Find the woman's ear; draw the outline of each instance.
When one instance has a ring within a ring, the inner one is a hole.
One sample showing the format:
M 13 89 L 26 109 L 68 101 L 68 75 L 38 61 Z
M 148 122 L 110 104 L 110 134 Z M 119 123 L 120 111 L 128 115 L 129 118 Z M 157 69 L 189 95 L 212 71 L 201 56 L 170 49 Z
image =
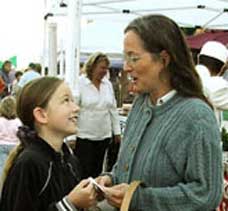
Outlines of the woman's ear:
M 160 57 L 162 60 L 166 68 L 169 64 L 170 62 L 170 56 L 166 50 L 162 50 L 160 53 Z
M 46 124 L 48 120 L 46 111 L 44 111 L 46 110 L 40 107 L 36 107 L 33 111 L 33 114 L 36 121 L 41 124 Z

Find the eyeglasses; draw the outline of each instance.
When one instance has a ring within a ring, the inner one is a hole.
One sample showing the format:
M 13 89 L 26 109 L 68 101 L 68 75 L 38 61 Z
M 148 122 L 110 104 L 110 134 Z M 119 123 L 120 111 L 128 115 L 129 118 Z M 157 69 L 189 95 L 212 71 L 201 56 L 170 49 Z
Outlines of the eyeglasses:
M 153 53 L 145 52 L 140 55 L 141 56 L 133 54 L 129 53 L 130 54 L 124 53 L 123 58 L 125 62 L 129 65 L 133 65 L 132 66 L 136 65 L 139 60 L 142 59 L 143 55 L 147 53 L 149 53 L 151 55 L 153 54 L 155 56 L 159 58 L 160 58 L 160 52 L 162 51 L 158 51 L 156 54 L 155 52 Z
M 130 54 L 124 54 L 123 58 L 126 63 L 130 65 L 136 65 L 136 64 L 141 58 L 141 57 L 136 55 Z

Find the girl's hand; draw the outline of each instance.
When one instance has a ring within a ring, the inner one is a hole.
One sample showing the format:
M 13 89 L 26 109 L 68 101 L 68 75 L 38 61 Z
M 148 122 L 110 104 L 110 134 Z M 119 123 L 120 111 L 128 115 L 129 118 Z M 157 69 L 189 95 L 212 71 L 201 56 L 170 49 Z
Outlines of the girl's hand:
M 68 195 L 67 197 L 69 201 L 73 203 L 76 207 L 81 208 L 88 208 L 92 206 L 96 205 L 97 201 L 96 202 L 96 197 L 97 195 L 95 190 L 93 186 L 87 178 L 86 180 L 82 180 Z

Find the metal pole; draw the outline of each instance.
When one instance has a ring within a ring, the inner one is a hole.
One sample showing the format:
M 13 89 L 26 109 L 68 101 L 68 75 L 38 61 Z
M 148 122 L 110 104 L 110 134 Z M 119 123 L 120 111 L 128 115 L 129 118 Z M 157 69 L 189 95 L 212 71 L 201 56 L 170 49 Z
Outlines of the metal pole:
M 68 29 L 66 35 L 67 35 L 66 44 L 66 68 L 65 79 L 66 81 L 69 85 L 72 90 L 74 96 L 78 96 L 78 80 L 79 76 L 80 56 L 80 36 L 81 30 L 80 32 L 81 26 L 80 28 L 81 23 L 80 22 L 81 18 L 82 0 L 69 0 L 68 3 L 68 12 L 67 16 L 68 24 Z
M 48 69 L 48 75 L 55 76 L 57 75 L 57 24 L 55 23 L 49 23 L 48 29 L 49 39 L 49 51 L 48 58 L 49 56 Z
M 43 38 L 43 46 L 42 61 L 42 70 L 41 75 L 44 76 L 45 74 L 45 68 L 47 64 L 46 57 L 48 56 L 46 55 L 47 49 L 47 42 L 46 44 L 47 36 L 47 18 L 44 17 L 43 30 L 44 37 Z M 47 0 L 44 0 L 44 5 L 46 11 L 47 9 Z
M 64 53 L 65 55 L 63 45 L 63 40 L 60 41 L 60 45 L 59 60 L 59 72 L 60 78 L 64 78 L 64 64 L 65 58 Z

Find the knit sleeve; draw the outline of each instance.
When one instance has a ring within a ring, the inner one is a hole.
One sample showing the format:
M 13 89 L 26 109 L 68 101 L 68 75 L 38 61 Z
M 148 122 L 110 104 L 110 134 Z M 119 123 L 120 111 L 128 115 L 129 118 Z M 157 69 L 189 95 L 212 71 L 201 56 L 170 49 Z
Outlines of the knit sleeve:
M 187 158 L 185 161 L 184 175 L 182 181 L 173 186 L 165 187 L 139 187 L 135 193 L 132 200 L 131 207 L 132 210 L 142 210 L 139 208 L 146 208 L 143 210 L 160 211 L 167 210 L 165 211 L 182 210 L 190 211 L 203 210 L 212 210 L 217 208 L 222 196 L 222 152 L 220 142 L 220 134 L 218 129 L 216 126 L 216 122 L 213 117 L 213 121 L 209 114 L 203 118 L 194 120 L 192 123 L 191 133 L 187 133 L 190 135 L 186 138 L 187 142 L 182 144 L 188 143 L 187 148 Z M 178 159 L 184 158 L 183 153 L 186 153 L 181 146 L 178 146 L 172 143 L 172 145 L 167 146 L 166 150 L 170 158 L 173 165 L 176 166 Z

